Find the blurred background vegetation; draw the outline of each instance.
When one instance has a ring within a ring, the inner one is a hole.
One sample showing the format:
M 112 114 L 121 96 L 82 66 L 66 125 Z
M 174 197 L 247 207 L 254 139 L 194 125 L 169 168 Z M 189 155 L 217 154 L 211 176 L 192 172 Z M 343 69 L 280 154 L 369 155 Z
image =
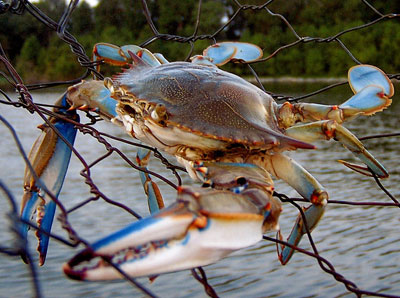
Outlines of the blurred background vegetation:
M 27 83 L 61 80 L 76 78 L 84 72 L 67 45 L 58 38 L 55 33 L 26 13 L 23 17 L 7 14 L 0 16 L 0 39 L 7 54 Z M 89 56 L 96 42 L 106 42 L 121 45 L 142 43 L 153 35 L 142 12 L 142 6 L 140 0 L 100 0 L 97 6 L 92 7 L 86 2 L 82 0 L 73 14 L 69 30 L 85 48 Z M 329 0 L 290 0 L 292 1 L 274 1 L 268 8 L 285 16 L 300 36 L 320 37 L 325 38 L 347 29 L 370 22 L 379 16 L 360 0 L 333 1 Z M 269 61 L 255 66 L 257 72 L 260 76 L 325 77 L 344 76 L 349 66 L 355 65 L 347 53 L 336 42 L 326 43 L 313 43 L 299 45 L 285 50 Z M 364 29 L 344 34 L 340 37 L 343 42 L 362 63 L 376 64 L 390 74 L 398 71 L 400 63 L 400 23 L 397 19 L 384 21 Z M 296 41 L 296 37 L 281 19 L 268 14 L 266 10 L 244 10 L 216 36 L 217 41 L 232 40 L 240 40 L 256 44 L 264 49 L 264 55 L 268 55 L 281 46 Z M 198 0 L 148 0 L 148 4 L 154 22 L 160 32 L 190 37 L 194 31 L 197 16 Z M 203 0 L 198 35 L 214 33 L 234 14 L 238 7 L 232 0 Z M 169 61 L 184 60 L 190 51 L 190 45 L 176 42 L 156 41 L 149 46 L 150 51 L 163 53 Z M 67 4 L 60 0 L 40 0 L 36 5 L 45 13 L 58 22 Z M 370 3 L 383 14 L 400 12 L 400 0 L 375 0 Z M 195 43 L 195 54 L 198 54 L 212 42 L 211 40 L 200 40 Z M 265 1 L 247 0 L 246 4 L 261 4 Z

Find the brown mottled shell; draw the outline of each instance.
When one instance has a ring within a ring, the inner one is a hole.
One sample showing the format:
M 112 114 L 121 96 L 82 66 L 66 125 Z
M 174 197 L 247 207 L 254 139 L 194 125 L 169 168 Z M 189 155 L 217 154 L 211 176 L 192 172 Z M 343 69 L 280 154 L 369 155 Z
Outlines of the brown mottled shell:
M 135 99 L 145 100 L 153 104 L 160 104 L 165 105 L 168 117 L 167 125 L 172 125 L 197 134 L 230 142 L 260 147 L 269 147 L 273 145 L 284 144 L 295 147 L 309 148 L 310 145 L 285 136 L 278 126 L 274 108 L 276 103 L 270 96 L 252 84 L 237 76 L 214 67 L 200 65 L 184 62 L 175 62 L 154 67 L 148 65 L 136 56 L 136 64 L 122 73 L 117 75 L 113 79 L 114 83 Z

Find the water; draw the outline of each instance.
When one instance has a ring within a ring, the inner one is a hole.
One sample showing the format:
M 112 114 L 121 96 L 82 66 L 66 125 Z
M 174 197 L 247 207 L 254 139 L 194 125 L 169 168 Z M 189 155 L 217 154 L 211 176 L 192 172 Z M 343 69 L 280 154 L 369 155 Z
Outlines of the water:
M 353 282 L 361 289 L 385 294 L 400 295 L 400 209 L 395 207 L 366 207 L 329 204 L 322 221 L 312 234 L 321 255 L 332 263 L 336 271 Z M 277 258 L 274 243 L 262 241 L 253 247 L 239 251 L 215 264 L 205 267 L 209 282 L 221 297 L 353 297 L 342 284 L 321 269 L 315 259 L 297 252 L 287 266 L 281 266 Z M 334 141 L 317 143 L 318 150 L 294 152 L 290 155 L 303 165 L 326 187 L 332 200 L 391 202 L 388 198 L 371 179 L 350 171 L 335 161 L 338 159 L 350 159 L 351 154 Z M 64 277 L 60 266 L 78 251 L 52 239 L 45 265 L 38 270 L 44 297 L 80 297 L 145 296 L 140 291 L 126 281 L 108 282 L 75 282 Z M 114 154 L 92 169 L 92 176 L 102 192 L 111 198 L 129 206 L 142 215 L 147 215 L 146 204 L 137 173 Z M 133 220 L 132 216 L 120 209 L 100 201 L 96 201 L 72 213 L 69 218 L 75 230 L 85 239 L 92 241 L 126 225 Z M 160 297 L 206 297 L 201 284 L 193 279 L 188 271 L 161 275 L 151 284 L 147 278 L 138 278 L 139 282 Z M 0 124 L 1 141 L 0 166 L 0 176 L 17 199 L 21 199 L 24 165 L 9 131 Z M 0 297 L 25 297 L 32 296 L 29 271 L 19 258 L 0 255 Z M 392 175 L 382 182 L 394 196 L 400 197 L 399 183 L 400 179 L 400 137 L 364 141 L 368 148 L 387 168 Z M 357 135 L 361 136 L 398 131 L 400 107 L 398 95 L 390 108 L 372 117 L 359 118 L 345 125 Z M 27 152 L 39 132 L 35 127 L 42 122 L 38 116 L 29 114 L 26 110 L 0 105 L 0 113 L 13 125 Z M 89 190 L 79 173 L 83 166 L 74 156 L 60 197 L 67 210 L 90 196 Z M 75 146 L 89 163 L 106 151 L 92 138 L 78 134 Z M 8 203 L 2 194 L 0 202 L 1 244 L 5 246 L 13 243 L 13 237 L 9 230 L 9 222 L 6 215 L 9 210 Z M 315 97 L 312 101 L 338 104 L 350 96 L 346 86 Z M 267 88 L 277 93 L 294 94 L 303 93 L 315 89 L 315 85 L 272 85 Z M 297 212 L 290 204 L 285 204 L 280 223 L 285 236 L 289 233 Z M 52 103 L 60 93 L 34 93 L 34 99 L 38 102 Z M 122 137 L 126 135 L 118 128 L 104 122 L 98 124 L 97 129 Z M 162 192 L 168 204 L 175 200 L 174 190 L 161 183 Z M 293 197 L 297 194 L 282 182 L 277 182 L 276 190 Z M 135 148 L 123 144 L 118 147 L 134 161 Z M 173 179 L 170 173 L 154 161 L 151 165 L 151 169 Z M 54 233 L 67 237 L 57 221 L 53 228 Z M 30 232 L 30 249 L 35 256 L 36 240 Z M 306 238 L 301 243 L 302 248 L 311 249 Z M 192 183 L 185 176 L 184 183 Z

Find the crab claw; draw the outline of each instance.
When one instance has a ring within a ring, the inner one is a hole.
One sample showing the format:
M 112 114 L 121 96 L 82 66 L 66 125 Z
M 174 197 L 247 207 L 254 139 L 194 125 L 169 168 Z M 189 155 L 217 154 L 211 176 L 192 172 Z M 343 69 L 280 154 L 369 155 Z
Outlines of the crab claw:
M 57 134 L 52 128 L 45 124 L 38 127 L 42 129 L 41 134 L 35 142 L 29 154 L 29 159 L 37 175 L 48 190 L 58 197 L 63 183 L 68 166 L 71 154 L 71 149 Z M 56 203 L 52 200 L 48 194 L 43 191 L 28 167 L 26 166 L 24 184 L 24 193 L 21 208 L 21 218 L 25 221 L 30 221 L 35 211 L 37 224 L 40 229 L 36 234 L 39 240 L 38 250 L 39 254 L 39 265 L 43 265 L 45 261 L 49 239 L 49 236 L 45 233 L 50 233 L 56 206 Z M 49 121 L 56 127 L 58 131 L 70 144 L 74 143 L 76 132 L 73 124 L 50 116 Z M 55 112 L 79 121 L 78 116 L 75 112 L 67 110 L 69 106 L 66 100 L 66 94 L 64 94 L 57 103 L 62 108 L 56 108 Z M 28 224 L 21 224 L 21 232 L 26 240 L 28 228 Z M 22 256 L 22 259 L 27 262 L 26 256 Z
M 132 277 L 156 275 L 210 264 L 224 257 L 235 250 L 255 244 L 262 238 L 261 228 L 263 216 L 257 212 L 257 208 L 244 197 L 230 192 L 206 189 L 200 189 L 180 188 L 178 195 L 178 199 L 176 203 L 147 218 L 140 220 L 117 232 L 96 242 L 90 247 L 81 252 L 63 266 L 64 273 L 73 279 L 84 280 L 105 280 L 121 278 L 120 274 L 110 266 L 101 261 L 93 267 L 86 267 L 76 270 L 76 266 L 100 256 L 107 258 L 119 266 L 119 268 Z
M 97 112 L 102 119 L 108 120 L 114 123 L 119 124 L 118 115 L 116 112 L 117 101 L 111 98 L 111 93 L 109 89 L 104 86 L 109 81 L 98 81 L 92 80 L 90 81 L 83 81 L 68 88 L 67 95 L 67 99 L 70 106 L 68 110 L 72 111 L 76 109 L 84 110 L 88 110 Z
M 242 42 L 221 42 L 210 46 L 203 51 L 203 56 L 209 57 L 213 64 L 220 66 L 224 65 L 230 61 L 237 61 L 252 62 L 257 60 L 261 58 L 263 54 L 262 49 L 257 46 L 253 44 Z
M 262 233 L 267 230 L 276 228 L 280 210 L 276 208 L 275 201 L 270 200 L 270 193 L 261 188 L 255 187 L 250 187 L 238 193 L 223 189 L 179 187 L 177 200 L 174 204 L 144 219 L 138 221 L 98 241 L 78 254 L 63 266 L 64 273 L 72 279 L 83 280 L 106 280 L 122 278 L 120 273 L 102 259 L 110 261 L 131 277 L 150 276 L 207 265 L 215 262 L 236 250 L 250 246 L 262 239 Z M 235 186 L 225 178 L 220 186 L 224 185 Z M 92 266 L 84 266 L 97 258 L 101 259 Z

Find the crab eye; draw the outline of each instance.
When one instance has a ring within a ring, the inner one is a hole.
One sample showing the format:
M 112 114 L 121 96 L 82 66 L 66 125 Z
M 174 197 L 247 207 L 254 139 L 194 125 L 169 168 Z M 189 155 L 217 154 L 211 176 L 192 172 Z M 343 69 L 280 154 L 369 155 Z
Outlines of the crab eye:
M 245 185 L 247 183 L 247 179 L 244 177 L 238 177 L 235 179 L 237 184 L 241 186 Z
M 246 178 L 241 176 L 242 177 L 237 177 L 235 180 L 237 186 L 234 187 L 230 189 L 233 192 L 239 194 L 246 189 L 248 185 L 247 180 Z
M 202 187 L 207 188 L 209 187 L 214 188 L 214 183 L 210 180 L 206 180 L 208 181 L 204 181 L 202 185 Z

